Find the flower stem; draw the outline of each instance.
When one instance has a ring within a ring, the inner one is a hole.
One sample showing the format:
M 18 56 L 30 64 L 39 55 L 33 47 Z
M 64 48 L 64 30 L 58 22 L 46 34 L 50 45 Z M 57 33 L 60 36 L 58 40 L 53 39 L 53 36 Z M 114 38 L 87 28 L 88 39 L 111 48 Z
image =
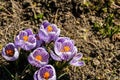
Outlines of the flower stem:
M 11 78 L 15 79 L 15 78 L 9 70 L 3 65 L 3 67 L 11 77 Z
M 21 76 L 23 76 L 25 71 L 26 71 L 26 70 L 30 65 L 29 63 L 24 69 L 21 74 Z

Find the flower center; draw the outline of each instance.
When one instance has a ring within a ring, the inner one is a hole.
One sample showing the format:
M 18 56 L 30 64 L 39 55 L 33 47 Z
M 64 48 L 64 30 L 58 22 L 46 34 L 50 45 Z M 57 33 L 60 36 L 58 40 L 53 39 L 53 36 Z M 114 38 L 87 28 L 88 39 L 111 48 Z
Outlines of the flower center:
M 43 76 L 46 80 L 50 77 L 50 73 L 49 72 L 45 72 Z
M 70 47 L 69 46 L 64 46 L 62 51 L 61 49 L 62 52 L 69 52 L 70 51 Z
M 38 61 L 41 61 L 42 60 L 42 56 L 40 55 L 38 55 L 34 58 Z
M 50 32 L 54 29 L 50 26 L 48 26 L 47 29 L 48 32 Z
M 28 41 L 28 36 L 23 36 L 23 40 L 25 41 Z
M 7 51 L 6 49 L 6 54 L 9 56 L 13 56 L 14 55 L 14 51 L 10 49 L 8 49 Z

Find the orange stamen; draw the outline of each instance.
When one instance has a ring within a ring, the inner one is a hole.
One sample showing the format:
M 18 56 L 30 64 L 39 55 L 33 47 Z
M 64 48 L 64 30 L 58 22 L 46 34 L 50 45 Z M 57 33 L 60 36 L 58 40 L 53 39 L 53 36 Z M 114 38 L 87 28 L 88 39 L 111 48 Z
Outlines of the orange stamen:
M 13 56 L 14 55 L 14 51 L 9 49 L 7 51 L 6 49 L 6 54 L 9 56 Z
M 23 36 L 23 40 L 25 41 L 28 41 L 28 36 Z
M 70 47 L 68 46 L 64 46 L 62 50 L 60 51 L 63 52 L 69 52 L 70 51 Z
M 45 72 L 43 76 L 46 80 L 47 79 L 50 77 L 50 73 L 49 72 Z
M 50 26 L 48 26 L 47 29 L 48 32 L 50 32 L 54 29 Z
M 42 56 L 38 55 L 34 58 L 38 61 L 41 61 L 42 60 Z

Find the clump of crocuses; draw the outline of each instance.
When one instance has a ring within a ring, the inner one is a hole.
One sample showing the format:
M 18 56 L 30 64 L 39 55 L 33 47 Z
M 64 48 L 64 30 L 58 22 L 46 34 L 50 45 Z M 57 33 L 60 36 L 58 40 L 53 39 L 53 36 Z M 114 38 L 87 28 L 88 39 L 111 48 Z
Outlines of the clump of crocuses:
M 29 52 L 30 53 L 26 55 L 29 57 L 26 57 L 28 61 L 32 66 L 37 68 L 38 69 L 34 74 L 33 76 L 34 80 L 57 80 L 56 70 L 58 69 L 62 69 L 69 65 L 78 66 L 82 66 L 84 65 L 84 61 L 81 61 L 82 55 L 83 57 L 82 53 L 79 53 L 76 46 L 75 47 L 75 42 L 71 39 L 67 37 L 60 37 L 60 29 L 56 26 L 58 25 L 52 24 L 46 20 L 45 21 L 44 20 L 40 26 L 40 30 L 39 28 L 38 33 L 34 33 L 31 28 L 23 30 L 19 32 L 19 33 L 15 38 L 14 43 L 9 43 L 6 45 L 5 46 L 2 51 L 2 55 L 6 60 L 10 61 L 14 61 L 18 59 L 19 57 L 19 55 L 23 55 L 27 53 L 21 54 L 20 50 L 22 49 Z M 59 63 L 60 65 L 57 64 Z

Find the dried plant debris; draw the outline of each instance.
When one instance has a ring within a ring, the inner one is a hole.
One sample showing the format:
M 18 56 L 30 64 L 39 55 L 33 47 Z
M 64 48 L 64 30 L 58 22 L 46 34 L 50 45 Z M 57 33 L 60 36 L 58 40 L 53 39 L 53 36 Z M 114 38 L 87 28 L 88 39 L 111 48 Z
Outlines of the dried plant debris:
M 85 67 L 77 67 L 77 68 L 72 66 L 68 68 L 69 74 L 65 75 L 70 76 L 69 80 L 119 80 L 120 78 L 120 71 L 119 67 L 120 63 L 119 59 L 120 51 L 120 1 L 118 0 L 66 0 L 16 0 L 1 0 L 0 3 L 0 47 L 0 53 L 1 53 L 1 47 L 2 47 L 9 42 L 14 40 L 15 36 L 20 32 L 18 31 L 24 30 L 28 28 L 32 28 L 35 34 L 36 33 L 38 32 L 39 24 L 44 20 L 48 20 L 48 21 L 56 24 L 61 30 L 61 36 L 66 36 L 71 38 L 75 40 L 75 44 L 78 48 L 78 52 L 79 51 L 83 53 L 83 59 L 86 63 Z M 1 54 L 0 55 L 0 69 L 5 70 L 1 65 L 6 65 L 10 68 L 11 64 L 2 58 L 1 59 Z M 6 73 L 3 71 L 0 73 L 1 79 L 6 80 L 10 77 L 8 74 L 8 78 L 5 78 Z M 33 80 L 31 76 L 30 78 L 24 79 L 25 80 Z M 26 75 L 30 75 L 28 70 L 26 70 Z

